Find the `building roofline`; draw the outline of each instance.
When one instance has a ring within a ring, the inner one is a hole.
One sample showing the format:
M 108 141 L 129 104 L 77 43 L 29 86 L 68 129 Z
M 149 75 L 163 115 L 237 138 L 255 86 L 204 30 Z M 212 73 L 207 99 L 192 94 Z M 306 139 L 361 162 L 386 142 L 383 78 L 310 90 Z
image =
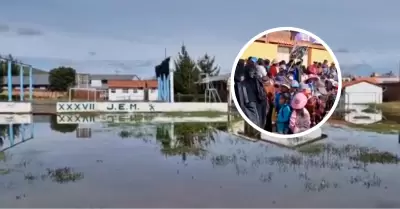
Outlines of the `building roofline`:
M 360 79 L 362 80 L 348 81 L 350 82 L 344 82 L 342 86 L 342 89 L 344 89 L 351 86 L 361 83 L 363 83 L 363 82 L 371 84 L 382 88 L 381 86 L 376 83 L 373 82 L 368 80 L 364 80 Z

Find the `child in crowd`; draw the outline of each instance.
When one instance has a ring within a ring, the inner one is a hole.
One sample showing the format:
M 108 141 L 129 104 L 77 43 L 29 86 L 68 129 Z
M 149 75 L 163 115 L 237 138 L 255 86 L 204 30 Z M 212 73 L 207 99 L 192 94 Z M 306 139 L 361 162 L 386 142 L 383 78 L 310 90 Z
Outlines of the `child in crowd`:
M 290 96 L 291 100 L 298 91 L 299 93 L 300 85 L 296 80 L 293 80 L 291 84 L 291 89 L 290 93 L 291 97 Z
M 283 81 L 279 83 L 279 89 L 278 87 L 279 91 L 278 90 L 276 94 L 275 95 L 275 100 L 274 104 L 276 109 L 275 110 L 276 115 L 279 111 L 281 107 L 280 101 L 280 97 L 281 95 L 286 93 L 290 93 L 290 85 L 286 83 L 286 82 L 284 79 Z
M 289 122 L 292 110 L 289 104 L 290 100 L 290 94 L 288 93 L 284 93 L 280 95 L 280 109 L 277 115 L 277 119 L 276 128 L 278 133 L 281 134 L 289 134 Z
M 305 107 L 306 104 L 308 99 L 307 98 L 304 94 L 300 93 L 299 93 L 294 96 L 294 97 L 291 102 L 291 106 L 293 110 L 293 111 L 290 118 L 289 124 L 290 132 L 294 134 L 302 132 L 307 130 L 310 129 L 311 123 L 310 118 L 310 114 Z
M 320 78 L 316 75 L 310 74 L 312 75 L 309 75 L 307 79 L 305 81 L 306 85 L 307 83 L 310 89 L 312 94 L 314 94 L 316 90 L 315 84 L 319 79 Z

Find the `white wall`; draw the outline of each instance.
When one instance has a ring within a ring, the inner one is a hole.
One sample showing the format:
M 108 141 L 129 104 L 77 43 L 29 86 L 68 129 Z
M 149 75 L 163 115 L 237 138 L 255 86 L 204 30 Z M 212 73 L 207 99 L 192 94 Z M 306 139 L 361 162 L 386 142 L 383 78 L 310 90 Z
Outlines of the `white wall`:
M 32 114 L 0 114 L 0 124 L 29 124 L 33 122 L 33 118 Z
M 356 84 L 346 87 L 342 95 L 343 96 L 346 104 L 359 104 L 378 103 L 378 104 L 382 103 L 382 95 L 383 91 L 381 87 L 380 87 L 366 82 L 363 82 Z
M 100 80 L 91 80 L 90 88 L 91 87 L 102 87 L 102 81 Z
M 148 92 L 149 101 L 154 101 L 158 100 L 158 89 L 149 89 Z
M 281 47 L 279 46 L 277 50 L 277 56 L 276 58 L 279 63 L 282 60 L 286 60 L 284 61 L 288 62 L 290 57 L 290 53 L 291 49 L 288 47 Z M 272 59 L 275 59 L 273 58 L 269 58 L 272 62 Z
M 227 103 L 209 103 L 201 102 L 179 103 L 149 102 L 57 102 L 57 113 L 68 113 L 91 112 L 117 112 L 121 113 L 136 112 L 200 112 L 209 111 L 226 112 L 228 111 L 228 107 Z
M 179 123 L 202 122 L 206 122 L 210 123 L 215 122 L 228 122 L 228 115 L 222 115 L 218 117 L 197 117 L 189 116 L 185 117 L 181 116 L 173 117 L 160 115 L 153 118 L 148 118 L 144 117 L 140 120 L 138 120 L 138 115 L 134 114 L 104 114 L 97 116 L 90 117 L 84 116 L 77 114 L 57 114 L 57 123 L 62 124 L 80 124 L 80 125 L 84 124 L 107 123 L 115 123 L 113 124 L 121 123 L 126 124 L 131 123 L 129 124 L 146 123 Z M 0 125 L 1 123 L 1 116 L 0 118 Z
M 29 102 L 0 102 L 0 113 L 31 113 L 32 111 L 32 104 Z
M 128 100 L 133 100 L 140 101 L 144 100 L 144 90 L 142 89 L 135 89 L 131 88 L 127 89 L 116 88 L 118 89 L 110 88 L 108 91 L 108 95 L 109 101 Z

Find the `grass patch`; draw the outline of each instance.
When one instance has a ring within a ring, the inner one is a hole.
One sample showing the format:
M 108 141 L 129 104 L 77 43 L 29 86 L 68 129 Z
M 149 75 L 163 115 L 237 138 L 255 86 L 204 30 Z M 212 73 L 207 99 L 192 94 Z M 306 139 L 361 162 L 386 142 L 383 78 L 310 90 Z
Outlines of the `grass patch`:
M 83 179 L 83 173 L 79 172 L 74 172 L 71 168 L 67 167 L 63 168 L 53 169 L 47 169 L 48 175 L 52 180 L 58 183 L 62 183 L 73 182 Z
M 367 108 L 362 110 L 361 112 L 368 113 L 373 113 L 371 114 L 379 113 L 379 110 L 371 106 L 370 106 Z
M 365 163 L 371 163 L 390 164 L 395 164 L 399 163 L 400 159 L 398 156 L 393 154 L 389 152 L 382 152 L 374 150 L 375 151 L 367 152 L 362 152 L 354 156 L 350 157 L 350 160 L 359 161 Z
M 399 132 L 400 128 L 400 124 L 392 121 L 382 121 L 384 122 L 380 122 L 371 124 L 355 124 L 349 123 L 345 124 L 352 128 L 359 129 L 365 131 L 375 132 L 379 133 L 388 134 L 395 134 Z
M 6 175 L 10 173 L 12 171 L 9 169 L 0 169 L 0 175 Z
M 326 148 L 325 149 L 326 145 L 324 144 L 309 144 L 298 148 L 297 151 L 305 155 L 318 155 L 322 153 Z
M 400 102 L 384 102 L 386 103 L 378 104 L 369 104 L 370 108 L 375 108 L 376 106 L 376 109 L 381 110 L 384 116 L 393 116 L 400 117 Z
M 369 164 L 396 164 L 400 162 L 400 158 L 396 154 L 384 151 L 381 151 L 374 148 L 366 147 L 355 145 L 345 145 L 339 146 L 332 144 L 328 144 L 321 143 L 317 144 L 313 144 L 307 145 L 303 147 L 298 148 L 297 151 L 303 155 L 310 156 L 310 157 L 323 155 L 324 154 L 328 154 L 332 156 L 336 156 L 339 158 L 347 158 L 354 162 L 359 162 Z

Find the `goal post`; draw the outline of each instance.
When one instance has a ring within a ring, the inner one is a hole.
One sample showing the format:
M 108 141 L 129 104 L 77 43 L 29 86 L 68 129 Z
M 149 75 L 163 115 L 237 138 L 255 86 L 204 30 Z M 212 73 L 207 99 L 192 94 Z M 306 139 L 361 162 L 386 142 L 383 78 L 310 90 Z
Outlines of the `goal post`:
M 69 91 L 68 95 L 69 99 L 68 101 L 71 102 L 73 98 L 73 93 L 79 91 L 86 92 L 86 97 L 87 101 L 91 101 L 96 102 L 99 97 L 99 99 L 103 99 L 107 98 L 108 94 L 107 96 L 108 93 L 106 89 L 89 88 L 73 87 L 74 88 L 70 88 Z M 93 97 L 91 97 L 91 94 L 93 94 Z

